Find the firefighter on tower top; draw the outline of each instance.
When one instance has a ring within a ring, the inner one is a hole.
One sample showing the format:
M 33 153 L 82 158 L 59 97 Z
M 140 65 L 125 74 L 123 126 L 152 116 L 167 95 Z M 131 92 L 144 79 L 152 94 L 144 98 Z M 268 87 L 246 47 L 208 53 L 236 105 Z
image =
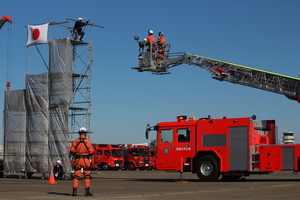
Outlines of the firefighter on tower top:
M 73 185 L 72 183 L 73 191 L 72 196 L 77 196 L 77 191 L 79 180 L 79 178 L 81 174 L 81 170 L 83 167 L 84 182 L 85 192 L 85 196 L 93 196 L 93 194 L 89 192 L 90 188 L 91 176 L 91 171 L 90 173 L 91 167 L 90 156 L 93 154 L 94 150 L 93 145 L 90 141 L 86 139 L 87 130 L 83 127 L 81 127 L 78 133 L 79 133 L 80 137 L 72 142 L 72 144 L 70 148 L 70 152 L 75 158 L 73 165 L 74 172 Z
M 153 35 L 154 31 L 153 33 L 153 30 L 149 30 L 148 33 L 148 35 L 145 42 L 146 42 L 146 46 L 148 46 L 148 51 L 152 50 L 150 51 L 154 52 L 155 50 L 155 45 L 156 39 Z
M 157 50 L 157 56 L 156 60 L 158 61 L 163 59 L 165 50 L 165 46 L 166 40 L 164 37 L 164 33 L 163 32 L 159 32 L 158 35 L 159 35 L 157 43 L 158 52 Z
M 88 25 L 88 24 L 90 20 L 89 20 L 85 22 L 83 22 L 84 18 L 77 18 L 79 19 L 75 22 L 73 30 L 74 40 L 77 40 L 79 34 L 80 36 L 80 40 L 81 42 L 85 34 L 84 30 L 84 26 Z

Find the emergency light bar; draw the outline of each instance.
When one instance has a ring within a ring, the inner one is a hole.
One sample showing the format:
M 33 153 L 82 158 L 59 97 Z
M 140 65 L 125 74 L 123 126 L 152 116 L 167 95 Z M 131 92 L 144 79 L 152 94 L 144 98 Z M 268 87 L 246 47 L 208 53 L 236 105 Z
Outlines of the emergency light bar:
M 185 121 L 187 118 L 187 116 L 183 115 L 185 116 L 177 116 L 176 118 L 178 122 L 183 121 Z

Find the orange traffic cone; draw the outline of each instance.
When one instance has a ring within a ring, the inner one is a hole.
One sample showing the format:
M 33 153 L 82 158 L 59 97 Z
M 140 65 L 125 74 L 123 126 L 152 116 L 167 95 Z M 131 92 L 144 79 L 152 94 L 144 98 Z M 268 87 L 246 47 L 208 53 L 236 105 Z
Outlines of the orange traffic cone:
M 55 180 L 54 176 L 53 167 L 50 167 L 50 174 L 47 184 L 57 184 L 57 182 Z

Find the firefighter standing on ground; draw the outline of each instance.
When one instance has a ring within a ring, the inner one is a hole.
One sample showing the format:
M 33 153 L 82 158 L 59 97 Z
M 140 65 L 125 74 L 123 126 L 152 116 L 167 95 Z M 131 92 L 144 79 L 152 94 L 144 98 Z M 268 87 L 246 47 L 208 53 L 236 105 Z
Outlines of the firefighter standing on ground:
M 158 61 L 163 59 L 164 55 L 165 47 L 166 39 L 164 38 L 164 34 L 163 32 L 159 32 L 158 35 L 159 35 L 158 39 L 157 44 L 158 49 L 157 56 L 156 60 Z
M 83 127 L 81 127 L 78 133 L 79 133 L 80 137 L 72 142 L 71 149 L 70 147 L 70 152 L 75 158 L 73 165 L 74 173 L 73 183 L 72 185 L 73 189 L 73 193 L 72 196 L 77 196 L 77 191 L 79 180 L 79 178 L 81 174 L 81 168 L 83 168 L 84 182 L 85 192 L 85 196 L 93 196 L 93 194 L 89 192 L 90 188 L 91 176 L 91 167 L 90 156 L 93 154 L 94 150 L 93 145 L 90 141 L 86 139 L 87 130 Z

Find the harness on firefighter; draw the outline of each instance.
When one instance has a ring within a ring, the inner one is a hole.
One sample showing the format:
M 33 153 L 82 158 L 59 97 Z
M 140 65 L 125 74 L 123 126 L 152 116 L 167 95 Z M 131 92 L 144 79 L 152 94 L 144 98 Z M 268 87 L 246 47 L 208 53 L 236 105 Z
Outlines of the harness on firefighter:
M 86 149 L 87 152 L 88 150 L 88 149 L 85 142 L 83 141 L 87 139 L 86 138 L 78 138 L 80 139 L 80 143 L 79 141 L 75 148 L 75 152 L 76 151 L 78 146 L 79 146 L 79 144 L 83 143 Z
M 88 148 L 85 142 L 83 141 L 87 139 L 85 138 L 79 138 L 80 140 L 76 146 L 75 148 L 75 152 L 76 152 L 79 145 L 80 144 L 82 144 L 83 143 L 85 147 L 86 151 L 88 151 Z M 82 159 L 86 159 L 84 158 L 89 159 L 90 159 L 90 155 L 75 155 L 75 160 Z M 82 169 L 80 168 L 74 167 L 74 169 L 75 171 L 80 170 Z M 83 170 L 90 170 L 90 167 L 86 167 L 88 168 L 83 168 Z M 72 152 L 73 154 L 75 153 L 73 152 Z M 78 177 L 73 177 L 76 178 Z

